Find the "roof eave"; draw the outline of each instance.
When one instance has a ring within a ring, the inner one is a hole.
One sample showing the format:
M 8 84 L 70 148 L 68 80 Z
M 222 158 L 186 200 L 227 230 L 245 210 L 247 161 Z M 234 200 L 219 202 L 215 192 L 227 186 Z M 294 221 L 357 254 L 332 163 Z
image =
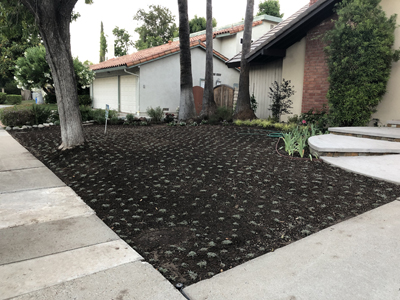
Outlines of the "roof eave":
M 316 3 L 304 12 L 298 17 L 298 21 L 293 24 L 285 30 L 278 34 L 271 40 L 260 46 L 252 52 L 245 56 L 249 63 L 255 60 L 262 55 L 262 51 L 263 51 L 277 47 L 281 49 L 284 48 L 286 49 L 301 39 L 306 36 L 307 32 L 328 17 L 333 14 L 333 9 L 335 4 L 341 0 L 327 0 L 327 1 Z M 283 44 L 286 47 L 282 47 Z

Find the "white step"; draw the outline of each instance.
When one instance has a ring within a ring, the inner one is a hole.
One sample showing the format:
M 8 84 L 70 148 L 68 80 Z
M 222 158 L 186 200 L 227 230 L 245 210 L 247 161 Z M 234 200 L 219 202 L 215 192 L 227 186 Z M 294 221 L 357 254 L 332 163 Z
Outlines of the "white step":
M 331 156 L 328 154 L 347 153 L 351 156 L 374 154 L 400 154 L 400 143 L 366 138 L 359 138 L 355 137 L 329 134 L 327 135 L 320 135 L 309 138 L 308 142 L 311 152 L 321 156 L 326 155 Z

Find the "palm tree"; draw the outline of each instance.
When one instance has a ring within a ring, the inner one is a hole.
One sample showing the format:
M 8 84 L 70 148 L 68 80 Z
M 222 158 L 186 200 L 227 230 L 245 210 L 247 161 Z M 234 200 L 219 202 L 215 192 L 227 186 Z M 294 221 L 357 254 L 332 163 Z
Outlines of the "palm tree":
M 206 15 L 207 19 L 206 28 L 206 64 L 205 83 L 205 87 L 203 97 L 202 106 L 202 110 L 200 113 L 200 117 L 204 118 L 204 117 L 208 118 L 211 115 L 215 114 L 216 108 L 217 108 L 216 104 L 214 100 L 213 81 L 213 37 L 212 14 L 212 0 L 207 0 L 207 11 Z
M 255 119 L 256 117 L 250 103 L 249 78 L 249 66 L 247 61 L 245 57 L 250 51 L 251 47 L 251 43 L 252 27 L 253 20 L 254 0 L 247 0 L 247 4 L 245 20 L 244 29 L 242 49 L 240 71 L 239 87 L 239 91 L 238 98 L 233 118 L 236 119 L 244 120 L 251 119 Z
M 179 113 L 178 120 L 185 120 L 192 119 L 196 117 L 196 113 L 194 101 L 193 90 L 193 84 L 191 63 L 190 40 L 190 34 L 188 14 L 188 7 L 187 0 L 178 0 L 179 18 L 179 29 L 180 51 L 180 101 Z

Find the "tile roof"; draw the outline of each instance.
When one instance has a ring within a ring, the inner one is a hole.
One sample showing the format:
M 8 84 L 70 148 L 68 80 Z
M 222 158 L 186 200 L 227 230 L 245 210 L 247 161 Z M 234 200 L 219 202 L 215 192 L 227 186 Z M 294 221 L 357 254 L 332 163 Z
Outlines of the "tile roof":
M 90 67 L 93 71 L 123 66 L 131 67 L 135 65 L 141 64 L 152 60 L 157 59 L 176 52 L 180 52 L 180 46 L 179 40 L 175 40 L 166 44 L 146 49 L 127 55 L 120 57 L 113 58 L 98 64 L 91 65 Z M 224 34 L 234 34 L 244 30 L 244 25 L 240 25 L 226 28 L 213 32 L 213 37 Z M 191 48 L 196 46 L 200 46 L 205 48 L 205 44 L 202 43 L 206 41 L 206 34 L 199 34 L 201 35 L 191 36 L 190 40 L 191 42 Z M 214 54 L 225 61 L 229 60 L 225 56 L 214 50 Z M 260 25 L 264 22 L 262 20 L 253 22 L 253 27 Z
M 94 71 L 98 70 L 111 68 L 123 66 L 130 67 L 152 61 L 174 53 L 178 53 L 180 50 L 180 45 L 179 40 L 175 42 L 170 42 L 166 44 L 151 48 L 142 50 L 129 55 L 124 56 L 111 59 L 98 64 L 91 65 L 90 69 Z M 203 42 L 207 39 L 202 37 L 198 36 L 192 39 L 191 37 L 190 48 L 200 47 L 201 48 L 206 49 L 206 44 Z M 214 55 L 225 62 L 229 59 L 218 52 L 214 50 Z
M 285 20 L 280 23 L 261 37 L 259 39 L 252 43 L 250 52 L 249 52 L 248 56 L 250 55 L 282 33 L 287 29 L 291 27 L 291 25 L 301 19 L 301 15 L 310 7 L 309 3 L 303 7 L 295 13 Z M 232 63 L 240 62 L 242 52 L 240 52 L 237 54 L 227 62 L 227 64 Z

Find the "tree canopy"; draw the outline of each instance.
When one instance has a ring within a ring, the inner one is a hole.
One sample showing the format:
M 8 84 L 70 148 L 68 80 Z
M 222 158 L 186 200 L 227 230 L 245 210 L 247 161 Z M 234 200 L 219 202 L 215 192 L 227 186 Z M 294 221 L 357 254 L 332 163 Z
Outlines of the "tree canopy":
M 114 37 L 115 35 L 114 48 L 114 55 L 117 57 L 123 56 L 128 54 L 129 46 L 133 46 L 133 42 L 130 40 L 131 36 L 126 30 L 121 28 L 121 29 L 117 26 L 112 30 Z
M 202 17 L 198 17 L 196 14 L 193 19 L 189 20 L 190 33 L 193 33 L 201 31 L 206 30 L 207 21 L 206 18 Z M 216 27 L 217 26 L 217 22 L 215 18 L 212 18 L 212 27 Z
M 282 18 L 284 14 L 281 14 L 280 11 L 280 5 L 279 0 L 266 0 L 264 1 L 259 3 L 259 11 L 257 14 L 257 16 L 264 15 L 264 14 L 277 17 Z
M 42 88 L 48 93 L 54 94 L 54 83 L 49 66 L 46 60 L 46 52 L 45 47 L 41 45 L 36 47 L 28 48 L 22 57 L 18 58 L 14 70 L 15 78 L 20 89 L 26 89 L 30 90 L 34 88 Z M 73 63 L 78 85 L 78 89 L 86 89 L 94 79 L 94 72 L 89 69 L 89 62 L 81 63 L 77 57 L 73 59 Z
M 37 26 L 36 26 L 32 15 L 19 1 L 3 0 L 0 3 L 0 78 L 3 82 L 12 80 L 13 76 L 15 63 L 17 58 L 23 56 L 26 49 L 38 45 L 41 40 Z
M 102 62 L 105 61 L 105 56 L 108 51 L 107 48 L 107 42 L 106 37 L 104 33 L 103 22 L 101 22 L 100 40 L 100 60 L 98 61 Z
M 177 30 L 177 26 L 175 23 L 175 17 L 168 8 L 158 5 L 149 5 L 149 10 L 139 9 L 133 19 L 142 23 L 144 23 L 141 26 L 136 28 L 135 30 L 139 35 L 139 39 L 133 44 L 137 50 L 141 50 L 153 47 L 164 44 L 174 37 L 174 34 Z
M 328 45 L 325 50 L 328 57 L 329 77 L 330 86 L 327 96 L 330 106 L 330 111 L 336 126 L 365 126 L 370 120 L 372 114 L 385 93 L 388 80 L 390 76 L 392 62 L 399 60 L 400 50 L 393 50 L 394 40 L 394 33 L 396 26 L 396 14 L 388 17 L 379 5 L 380 0 L 344 0 L 336 6 L 338 18 L 333 29 L 326 34 L 325 40 Z

